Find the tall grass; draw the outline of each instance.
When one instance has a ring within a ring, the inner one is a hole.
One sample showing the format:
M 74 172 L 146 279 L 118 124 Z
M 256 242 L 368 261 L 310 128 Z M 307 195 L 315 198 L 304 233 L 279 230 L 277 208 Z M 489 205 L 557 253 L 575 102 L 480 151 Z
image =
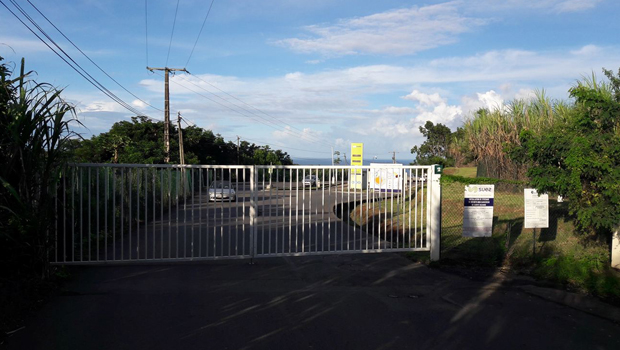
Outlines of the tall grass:
M 504 179 L 521 180 L 526 179 L 526 169 L 516 164 L 509 156 L 509 150 L 512 146 L 519 145 L 519 134 L 524 130 L 530 130 L 536 133 L 543 133 L 557 123 L 565 121 L 572 107 L 570 103 L 564 101 L 552 100 L 546 96 L 544 90 L 536 93 L 535 98 L 527 100 L 515 100 L 500 106 L 492 110 L 480 109 L 471 117 L 466 120 L 464 126 L 464 140 L 469 146 L 469 150 L 472 154 L 475 161 L 482 171 L 478 176 L 492 177 Z
M 6 275 L 38 274 L 45 277 L 47 270 L 47 255 L 52 244 L 49 233 L 55 220 L 55 189 L 60 177 L 62 167 L 67 161 L 66 147 L 72 135 L 68 124 L 75 116 L 73 107 L 60 98 L 61 91 L 48 84 L 35 82 L 29 78 L 31 73 L 24 71 L 23 59 L 18 77 L 12 78 L 13 73 L 6 64 L 0 65 L 0 162 L 0 181 L 3 185 L 0 189 L 0 265 Z

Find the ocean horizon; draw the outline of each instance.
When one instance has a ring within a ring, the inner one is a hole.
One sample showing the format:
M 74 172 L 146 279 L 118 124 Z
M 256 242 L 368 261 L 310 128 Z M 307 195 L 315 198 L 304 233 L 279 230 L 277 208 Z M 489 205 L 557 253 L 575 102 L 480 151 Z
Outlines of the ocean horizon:
M 299 165 L 331 165 L 331 158 L 296 158 L 292 157 L 294 164 Z M 363 165 L 370 165 L 370 163 L 386 163 L 391 164 L 393 160 L 389 159 L 363 159 Z M 407 165 L 412 161 L 409 160 L 398 160 L 397 158 L 397 163 Z M 341 165 L 351 165 L 349 164 L 344 164 L 344 159 L 341 158 Z

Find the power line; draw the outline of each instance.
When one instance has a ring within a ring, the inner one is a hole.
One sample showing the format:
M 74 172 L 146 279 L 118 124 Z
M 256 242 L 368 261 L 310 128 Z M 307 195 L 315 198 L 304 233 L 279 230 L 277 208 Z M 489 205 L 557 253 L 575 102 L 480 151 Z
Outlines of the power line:
M 303 130 L 301 130 L 283 122 L 277 118 L 251 105 L 245 102 L 231 94 L 208 82 L 202 79 L 198 76 L 190 74 L 197 79 L 227 95 L 234 99 L 255 110 L 275 120 L 276 122 L 285 124 L 285 125 L 290 127 L 291 129 L 295 129 L 303 135 Z M 321 141 L 322 140 L 311 135 L 307 135 L 317 141 Z M 210 93 L 215 95 L 215 94 L 199 86 L 194 84 L 196 86 Z M 328 141 L 327 139 L 323 139 L 323 141 Z M 248 111 L 253 114 L 256 113 Z M 227 99 L 226 101 L 230 103 Z
M 120 87 L 128 93 L 146 105 L 158 111 L 162 112 L 164 111 L 154 106 L 143 100 L 127 89 L 111 76 L 96 63 L 85 53 L 71 40 L 53 23 L 49 19 L 29 0 L 27 0 L 30 5 L 51 25 L 74 47 L 95 66 L 103 73 Z
M 57 51 L 46 41 L 40 36 L 14 12 L 1 0 L 0 1 L 1 4 L 19 21 L 52 51 L 80 75 L 99 90 L 114 101 L 126 109 L 137 115 L 145 115 L 132 107 L 109 90 L 93 77 L 83 68 L 68 54 L 34 21 L 26 11 L 13 0 L 10 0 L 14 7 L 34 26 L 60 51 L 66 56 L 66 58 Z
M 206 92 L 207 92 L 220 99 L 231 104 L 232 105 L 257 117 L 267 122 L 272 124 L 277 125 L 276 123 L 254 113 L 234 103 L 233 103 L 226 99 L 208 90 L 207 90 L 200 86 L 195 84 L 187 79 L 183 79 L 183 81 L 187 82 Z M 192 90 L 182 85 L 181 85 L 189 90 L 194 92 L 208 99 L 213 102 L 217 103 L 238 113 L 242 115 L 253 119 L 263 124 L 268 126 L 273 127 L 273 126 L 261 122 L 255 119 L 236 110 L 222 104 Z M 292 133 L 294 132 L 284 129 L 284 132 L 286 132 L 293 136 L 297 137 L 299 135 Z M 303 138 L 303 134 L 299 134 L 302 136 Z
M 263 112 L 266 115 L 272 118 L 274 120 L 270 120 L 260 115 L 218 95 L 184 78 L 183 80 L 212 95 L 256 117 L 265 121 L 266 122 L 277 126 L 277 128 L 271 125 L 262 122 L 252 117 L 224 105 L 192 90 L 184 86 L 186 88 L 210 100 L 234 111 L 246 117 L 252 118 L 260 123 L 271 127 L 278 130 L 282 127 L 278 124 L 282 124 L 286 127 L 287 125 L 291 130 L 284 128 L 281 130 L 291 136 L 303 138 L 307 138 L 309 142 L 311 142 L 323 145 L 322 140 L 312 135 L 305 135 L 303 131 L 283 122 L 282 121 Z M 256 110 L 260 111 L 260 110 L 248 104 L 228 93 L 216 87 L 219 90 L 246 105 Z M 212 85 L 199 78 L 198 79 L 210 85 Z M 292 129 L 299 130 L 295 133 Z
M 169 57 L 171 48 L 172 41 L 176 23 L 177 16 L 179 5 L 180 0 L 177 0 L 177 3 L 175 13 L 172 30 L 170 40 L 168 52 L 165 66 L 169 65 L 168 64 Z
M 223 107 L 228 109 L 243 116 L 254 120 L 259 123 L 272 128 L 278 131 L 282 131 L 291 135 L 291 136 L 298 137 L 300 136 L 287 129 L 282 130 L 274 125 L 268 124 L 249 115 L 247 115 L 239 111 L 221 103 L 207 96 L 173 80 L 172 82 L 200 96 L 210 101 L 220 105 Z M 320 141 L 309 141 L 311 142 L 323 145 Z M 160 76 L 162 75 L 156 72 L 154 73 Z M 236 107 L 240 108 L 242 107 L 232 104 Z M 230 102 L 224 99 L 225 101 Z M 212 94 L 214 93 L 209 92 Z M 302 136 L 303 139 L 303 135 Z
M 149 64 L 148 39 L 148 8 L 147 4 L 148 0 L 145 0 L 145 37 L 146 57 L 146 66 L 150 65 Z
M 209 15 L 214 2 L 214 0 L 212 0 L 202 25 L 196 40 L 189 56 L 187 61 L 185 65 L 186 68 L 194 52 L 194 50 L 197 44 L 203 30 L 206 22 Z

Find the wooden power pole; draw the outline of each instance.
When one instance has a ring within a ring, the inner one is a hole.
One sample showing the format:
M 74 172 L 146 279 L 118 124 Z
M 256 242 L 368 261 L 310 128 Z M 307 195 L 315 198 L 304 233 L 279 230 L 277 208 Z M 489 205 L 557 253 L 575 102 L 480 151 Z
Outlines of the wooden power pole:
M 237 134 L 237 165 L 241 164 L 240 163 L 240 138 Z
M 166 68 L 153 68 L 147 66 L 147 69 L 152 72 L 156 70 L 165 72 L 165 105 L 164 132 L 164 148 L 165 152 L 164 157 L 164 162 L 169 164 L 170 158 L 170 119 L 169 96 L 169 73 L 179 71 L 189 73 L 185 68 L 181 69 L 164 67 Z
M 179 150 L 180 164 L 183 165 L 185 164 L 184 159 L 184 154 L 183 137 L 181 125 L 181 115 L 179 111 L 178 114 L 178 128 L 179 146 Z
M 393 152 L 389 152 L 387 153 L 392 153 L 392 158 L 393 164 L 396 164 L 396 153 L 400 153 L 401 152 L 391 151 Z

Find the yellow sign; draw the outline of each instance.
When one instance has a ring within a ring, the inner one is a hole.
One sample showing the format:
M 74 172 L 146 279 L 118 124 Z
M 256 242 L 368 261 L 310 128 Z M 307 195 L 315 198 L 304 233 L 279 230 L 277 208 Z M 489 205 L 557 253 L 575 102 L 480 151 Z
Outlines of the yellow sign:
M 363 166 L 363 143 L 351 143 L 351 166 Z M 351 169 L 351 179 L 350 184 L 351 188 L 363 189 L 363 182 L 362 169 Z
M 362 166 L 363 164 L 363 143 L 351 143 L 351 165 L 354 166 Z

